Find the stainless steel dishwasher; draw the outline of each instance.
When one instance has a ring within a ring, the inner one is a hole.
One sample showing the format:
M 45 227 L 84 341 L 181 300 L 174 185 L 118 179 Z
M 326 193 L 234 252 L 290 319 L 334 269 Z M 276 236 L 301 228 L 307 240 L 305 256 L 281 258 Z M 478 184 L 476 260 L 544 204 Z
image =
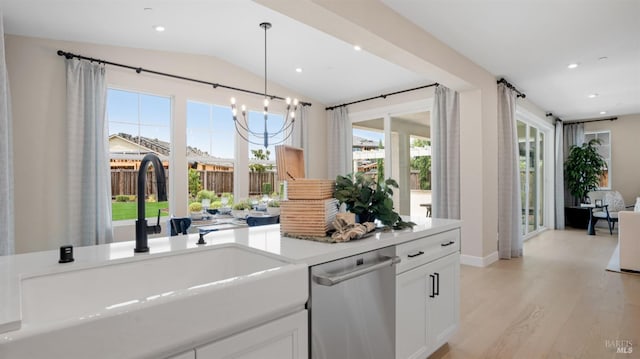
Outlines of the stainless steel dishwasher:
M 314 266 L 310 270 L 311 295 L 309 309 L 310 315 L 311 359 L 389 359 L 395 357 L 395 283 L 396 275 L 394 266 L 401 260 L 395 254 L 395 247 L 388 247 Z

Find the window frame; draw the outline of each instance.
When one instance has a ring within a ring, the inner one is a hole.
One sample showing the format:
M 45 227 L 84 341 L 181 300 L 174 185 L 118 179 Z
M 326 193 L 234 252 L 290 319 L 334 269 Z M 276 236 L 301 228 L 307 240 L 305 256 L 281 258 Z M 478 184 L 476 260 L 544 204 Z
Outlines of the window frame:
M 169 132 L 169 152 L 168 156 L 162 155 L 158 156 L 162 162 L 167 161 L 166 175 L 169 180 L 169 186 L 167 186 L 167 203 L 171 211 L 174 189 L 171 178 L 172 177 L 174 152 L 172 150 L 172 134 L 173 130 L 175 105 L 173 96 L 146 91 L 142 90 L 125 88 L 118 86 L 107 84 L 107 99 L 105 111 L 106 122 L 109 129 L 111 121 L 109 117 L 109 91 L 112 90 L 137 94 L 137 118 L 138 134 L 130 134 L 133 136 L 143 136 L 140 132 L 141 122 L 140 124 L 141 108 L 140 96 L 143 95 L 163 98 L 169 100 L 169 107 L 168 112 L 169 118 L 169 122 L 167 127 Z M 109 184 L 111 187 L 111 160 L 121 158 L 132 159 L 140 162 L 146 153 L 141 153 L 129 155 L 115 153 L 115 157 L 109 150 L 110 173 Z M 117 226 L 132 223 L 137 219 L 135 218 L 112 220 L 112 223 Z M 106 141 L 108 146 L 109 138 L 111 135 L 108 129 Z M 155 218 L 155 215 L 147 218 Z M 112 197 L 117 196 L 112 193 Z

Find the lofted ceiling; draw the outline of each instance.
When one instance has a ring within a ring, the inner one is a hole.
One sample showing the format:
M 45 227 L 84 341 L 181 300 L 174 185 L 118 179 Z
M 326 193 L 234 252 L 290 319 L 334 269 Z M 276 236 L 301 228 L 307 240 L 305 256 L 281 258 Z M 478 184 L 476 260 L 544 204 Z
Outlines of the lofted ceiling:
M 264 32 L 257 24 L 267 20 L 274 25 L 268 32 L 268 79 L 329 105 L 431 83 L 428 78 L 362 50 L 356 52 L 352 45 L 250 0 L 0 0 L 0 7 L 4 13 L 5 33 L 19 35 L 216 56 L 260 76 L 264 74 Z M 504 77 L 527 95 L 533 103 L 565 120 L 583 119 L 640 113 L 640 0 L 380 0 L 386 5 L 498 77 Z M 162 24 L 167 30 L 159 33 L 152 28 Z M 571 71 L 567 65 L 574 61 L 580 65 Z M 599 94 L 594 98 L 587 98 L 592 93 Z M 301 74 L 294 70 L 302 67 Z

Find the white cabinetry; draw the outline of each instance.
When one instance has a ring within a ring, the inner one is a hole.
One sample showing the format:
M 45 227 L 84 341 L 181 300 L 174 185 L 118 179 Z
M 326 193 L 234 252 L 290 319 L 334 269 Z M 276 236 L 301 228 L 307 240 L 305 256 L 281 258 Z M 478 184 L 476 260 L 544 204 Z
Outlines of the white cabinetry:
M 396 293 L 396 359 L 422 359 L 431 354 L 448 340 L 457 328 L 459 321 L 459 230 L 454 230 L 403 244 L 398 246 L 397 252 L 402 258 L 402 266 L 397 268 Z
M 223 359 L 227 358 L 240 359 L 262 359 L 267 358 L 290 359 L 299 359 L 308 358 L 308 340 L 307 311 L 303 310 L 297 313 L 248 330 L 219 341 L 200 347 L 196 348 L 196 355 L 198 359 Z

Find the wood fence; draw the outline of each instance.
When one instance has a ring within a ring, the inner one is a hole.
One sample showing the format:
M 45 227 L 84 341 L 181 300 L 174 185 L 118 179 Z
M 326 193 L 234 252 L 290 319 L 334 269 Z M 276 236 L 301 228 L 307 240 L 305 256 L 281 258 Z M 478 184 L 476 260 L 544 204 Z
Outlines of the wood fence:
M 111 169 L 111 184 L 112 196 L 121 195 L 136 195 L 137 189 L 137 179 L 138 171 L 131 169 Z M 233 193 L 234 172 L 229 172 L 207 171 L 199 170 L 200 179 L 204 189 L 214 191 L 218 194 L 226 192 Z M 257 195 L 262 193 L 262 183 L 271 183 L 273 191 L 277 190 L 276 182 L 277 184 L 276 173 L 272 172 L 266 172 L 262 173 L 254 172 L 249 172 L 249 195 Z M 146 196 L 155 193 L 155 173 L 149 170 L 146 181 Z M 165 171 L 166 176 L 167 188 L 169 188 L 168 171 Z
M 111 169 L 111 182 L 112 196 L 121 195 L 136 195 L 137 189 L 137 170 L 129 169 Z M 207 171 L 199 170 L 200 179 L 204 189 L 213 191 L 218 194 L 227 192 L 233 193 L 234 172 L 229 172 Z M 273 192 L 278 190 L 278 181 L 274 172 L 249 172 L 249 195 L 257 195 L 262 193 L 262 183 L 271 183 Z M 146 196 L 155 193 L 155 173 L 149 170 L 146 181 Z M 418 178 L 418 173 L 412 172 L 410 176 L 410 186 L 412 190 L 420 189 Z M 166 177 L 167 189 L 169 186 L 168 171 L 165 171 Z

